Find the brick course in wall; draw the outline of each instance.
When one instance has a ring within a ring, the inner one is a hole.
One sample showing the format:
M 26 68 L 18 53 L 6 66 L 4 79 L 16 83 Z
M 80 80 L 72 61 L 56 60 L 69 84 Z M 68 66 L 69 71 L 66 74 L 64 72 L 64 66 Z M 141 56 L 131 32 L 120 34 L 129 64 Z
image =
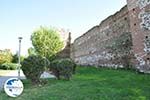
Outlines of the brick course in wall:
M 142 72 L 145 72 L 150 73 L 150 58 L 149 60 L 150 56 L 150 48 L 145 45 L 146 43 L 147 38 L 148 39 L 150 40 L 150 0 L 127 0 L 128 7 L 130 19 L 130 30 L 132 34 L 133 42 L 133 48 L 134 54 L 136 58 L 134 61 L 134 65 Z M 148 42 L 150 43 L 150 41 L 147 41 Z

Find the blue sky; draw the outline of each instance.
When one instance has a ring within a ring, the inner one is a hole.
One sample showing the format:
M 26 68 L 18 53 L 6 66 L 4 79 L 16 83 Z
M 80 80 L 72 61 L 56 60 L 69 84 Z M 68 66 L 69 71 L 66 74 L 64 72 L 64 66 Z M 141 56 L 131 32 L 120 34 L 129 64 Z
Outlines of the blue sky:
M 11 49 L 13 53 L 14 51 L 15 53 L 18 49 L 18 37 L 21 36 L 23 37 L 22 44 L 22 50 L 21 54 L 25 55 L 27 53 L 27 49 L 32 46 L 31 44 L 30 37 L 32 32 L 40 26 L 50 26 L 58 28 L 63 28 L 70 31 L 72 34 L 72 38 L 74 39 L 81 35 L 87 31 L 94 26 L 99 24 L 102 20 L 113 14 L 117 11 L 121 9 L 126 3 L 126 0 L 0 0 L 0 49 Z

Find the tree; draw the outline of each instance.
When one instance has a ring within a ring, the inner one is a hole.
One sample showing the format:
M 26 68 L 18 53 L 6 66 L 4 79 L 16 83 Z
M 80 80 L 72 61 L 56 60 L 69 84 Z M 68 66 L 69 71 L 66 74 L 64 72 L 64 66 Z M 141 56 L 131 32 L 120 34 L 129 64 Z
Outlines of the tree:
M 12 63 L 18 63 L 18 53 L 17 53 L 13 55 Z M 24 56 L 20 56 L 20 61 L 22 62 L 23 61 L 25 57 Z
M 30 47 L 28 50 L 29 57 L 31 55 L 36 55 L 36 52 L 34 48 Z
M 36 52 L 40 55 L 47 58 L 48 59 L 49 59 L 63 48 L 63 42 L 61 40 L 59 35 L 57 31 L 51 28 L 44 27 L 40 27 L 39 29 L 32 33 L 31 38 L 32 43 Z
M 13 59 L 11 51 L 8 49 L 4 49 L 6 50 L 0 50 L 0 64 L 6 63 L 10 63 L 12 60 Z

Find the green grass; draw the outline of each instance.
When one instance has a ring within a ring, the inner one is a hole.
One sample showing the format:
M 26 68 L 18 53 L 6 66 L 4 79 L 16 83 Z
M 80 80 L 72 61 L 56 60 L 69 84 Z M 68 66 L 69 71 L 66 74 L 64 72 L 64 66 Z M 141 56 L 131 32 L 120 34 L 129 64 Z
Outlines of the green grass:
M 150 75 L 146 74 L 138 74 L 132 71 L 122 70 L 103 69 L 89 68 L 84 67 L 84 68 L 79 67 L 78 66 L 76 76 L 75 74 L 71 80 L 71 81 L 60 80 L 50 79 L 48 80 L 48 84 L 45 85 L 40 87 L 31 86 L 31 85 L 28 80 L 23 80 L 25 87 L 24 91 L 22 95 L 14 99 L 14 98 L 9 97 L 3 92 L 0 93 L 0 100 L 150 100 Z

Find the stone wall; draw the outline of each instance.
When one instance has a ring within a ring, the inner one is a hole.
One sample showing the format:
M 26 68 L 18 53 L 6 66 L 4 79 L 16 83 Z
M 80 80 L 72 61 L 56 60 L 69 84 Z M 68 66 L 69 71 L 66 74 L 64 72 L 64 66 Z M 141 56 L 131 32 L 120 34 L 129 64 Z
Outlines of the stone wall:
M 119 64 L 114 63 L 113 59 L 115 58 L 113 53 L 111 52 L 112 53 L 108 52 L 111 51 L 106 47 L 109 45 L 113 43 L 114 39 L 118 37 L 123 34 L 130 32 L 130 28 L 129 19 L 128 10 L 127 6 L 124 6 L 121 10 L 113 15 L 110 16 L 99 24 L 100 25 L 95 26 L 80 37 L 75 40 L 73 45 L 72 47 L 71 58 L 78 64 L 83 65 L 87 65 L 104 66 L 110 66 L 108 67 L 115 66 L 120 66 L 120 68 L 122 64 L 117 63 Z
M 69 32 L 70 33 L 66 36 L 68 36 L 65 40 L 64 42 L 65 46 L 64 47 L 61 51 L 57 53 L 57 58 L 70 58 L 70 54 L 71 44 L 71 33 Z M 66 34 L 67 34 L 67 33 L 66 32 Z
M 57 53 L 55 57 L 58 59 L 65 58 L 70 58 L 70 54 L 71 44 L 71 33 L 70 32 L 63 29 L 58 29 L 58 32 L 60 36 L 60 39 L 63 41 L 64 45 L 64 46 L 61 51 Z
M 71 48 L 71 57 L 77 64 L 84 65 L 100 66 L 115 67 L 125 67 L 123 63 L 130 63 L 126 60 L 130 60 L 130 62 L 134 65 L 132 66 L 142 72 L 149 73 L 150 73 L 150 0 L 127 0 L 127 5 L 125 6 L 119 11 L 113 15 L 110 16 L 100 23 L 99 25 L 95 26 L 89 30 L 81 36 L 75 40 Z

